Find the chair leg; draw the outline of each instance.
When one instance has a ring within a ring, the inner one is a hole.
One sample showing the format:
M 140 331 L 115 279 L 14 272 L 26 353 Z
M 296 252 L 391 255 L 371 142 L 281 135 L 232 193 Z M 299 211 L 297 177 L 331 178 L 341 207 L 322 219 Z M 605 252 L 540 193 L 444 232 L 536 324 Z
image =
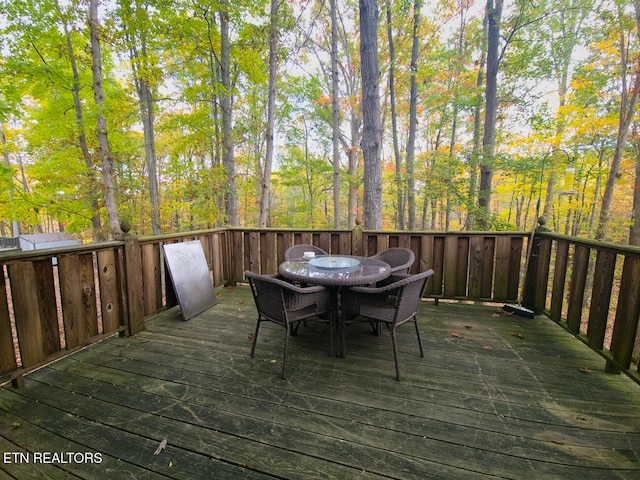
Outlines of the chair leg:
M 337 348 L 338 352 L 338 355 L 344 358 L 346 357 L 346 321 L 344 313 L 340 313 L 338 319 L 338 332 L 339 344 Z
M 394 325 L 391 329 L 391 334 L 393 349 L 394 358 L 396 374 L 396 380 L 400 382 L 400 375 L 398 361 L 398 356 L 396 338 L 396 330 Z
M 370 325 L 375 336 L 380 336 L 381 334 L 381 323 L 379 322 L 369 322 Z
M 335 345 L 336 337 L 336 314 L 333 310 L 330 312 L 329 323 L 330 347 L 329 356 L 336 356 L 336 349 Z
M 418 341 L 420 350 L 420 356 L 424 358 L 423 346 L 421 341 L 421 337 L 417 320 L 416 316 L 415 315 L 413 319 L 416 331 Z
M 296 322 L 295 326 L 294 324 L 290 325 L 290 332 L 291 336 L 293 336 L 297 335 L 298 329 L 300 325 L 301 322 Z
M 282 375 L 282 379 L 286 380 L 287 355 L 288 349 L 288 342 L 290 326 L 288 323 L 285 327 L 284 345 L 283 360 L 282 372 L 281 377 Z
M 260 316 L 258 319 L 253 337 L 252 343 L 252 347 L 250 353 L 250 357 L 254 357 L 254 355 L 258 334 L 261 321 L 261 320 Z

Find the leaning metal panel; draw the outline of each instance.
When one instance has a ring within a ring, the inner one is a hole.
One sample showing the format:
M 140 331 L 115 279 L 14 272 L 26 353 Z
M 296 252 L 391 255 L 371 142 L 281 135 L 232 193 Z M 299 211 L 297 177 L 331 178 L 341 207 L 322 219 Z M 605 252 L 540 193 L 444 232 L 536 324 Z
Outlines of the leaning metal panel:
M 163 245 L 166 263 L 182 312 L 185 321 L 217 304 L 217 299 L 204 253 L 200 241 L 193 241 Z

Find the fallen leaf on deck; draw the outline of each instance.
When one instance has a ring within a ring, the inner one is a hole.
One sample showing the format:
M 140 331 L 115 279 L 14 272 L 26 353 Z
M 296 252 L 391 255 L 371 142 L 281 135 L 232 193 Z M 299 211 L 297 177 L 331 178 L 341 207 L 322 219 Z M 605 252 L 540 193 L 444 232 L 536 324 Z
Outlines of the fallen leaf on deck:
M 474 327 L 471 325 L 465 325 L 464 328 L 468 329 L 472 329 Z
M 244 312 L 244 310 L 241 306 L 240 308 L 239 306 L 238 311 L 240 313 Z
M 238 303 L 240 304 L 244 304 L 244 300 L 241 299 L 241 301 L 240 299 Z
M 549 442 L 555 444 L 559 445 L 563 445 L 566 443 L 564 442 L 552 439 L 550 439 Z
M 270 363 L 274 364 L 277 363 L 277 360 L 273 359 Z
M 524 339 L 525 337 L 521 333 L 517 332 L 512 332 L 511 335 L 516 337 Z
M 464 336 L 456 332 L 451 332 L 451 336 L 457 338 L 464 338 Z
M 251 341 L 255 340 L 254 339 L 254 334 L 252 333 L 248 335 L 248 339 Z
M 579 368 L 579 371 L 583 373 L 592 373 L 592 370 L 586 367 L 581 367 L 583 368 Z
M 16 429 L 20 427 L 21 425 L 21 423 L 19 422 L 13 422 L 11 425 L 12 429 Z
M 482 348 L 489 350 L 493 349 L 492 348 L 492 346 L 490 345 L 486 345 Z
M 166 448 L 167 444 L 167 438 L 164 438 L 160 443 L 157 449 L 155 450 L 154 455 L 158 455 L 159 454 Z

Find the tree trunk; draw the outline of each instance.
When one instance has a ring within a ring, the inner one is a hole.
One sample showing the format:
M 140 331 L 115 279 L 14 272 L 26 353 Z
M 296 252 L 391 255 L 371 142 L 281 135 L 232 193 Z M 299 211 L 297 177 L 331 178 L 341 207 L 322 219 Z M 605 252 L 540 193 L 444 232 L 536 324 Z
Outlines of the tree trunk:
M 382 178 L 381 153 L 382 131 L 380 113 L 379 83 L 380 75 L 378 63 L 378 53 L 377 36 L 378 14 L 377 0 L 359 0 L 359 12 L 361 45 L 360 46 L 362 86 L 363 130 L 362 148 L 364 161 L 364 228 L 377 230 L 382 228 Z
M 359 161 L 359 149 L 358 145 L 360 144 L 362 121 L 356 106 L 352 106 L 351 111 L 350 127 L 351 135 L 351 144 L 349 148 L 348 155 L 349 192 L 348 197 L 348 228 L 352 229 L 356 226 L 356 222 L 358 217 L 358 186 L 357 173 Z
M 495 136 L 498 101 L 497 92 L 497 79 L 499 63 L 499 52 L 500 28 L 503 0 L 488 0 L 487 5 L 488 26 L 487 33 L 487 69 L 485 95 L 485 115 L 482 160 L 480 167 L 480 179 L 478 205 L 480 209 L 479 225 L 486 230 L 490 223 L 490 205 L 492 185 L 493 161 L 495 153 Z
M 104 96 L 102 78 L 102 66 L 98 16 L 98 0 L 90 0 L 89 13 L 89 21 L 91 44 L 93 89 L 95 102 L 98 108 L 97 121 L 97 134 L 100 152 L 102 177 L 102 181 L 104 189 L 104 199 L 109 221 L 109 229 L 112 238 L 119 238 L 122 234 L 117 209 L 114 190 L 113 164 L 110 152 L 106 120 L 102 112 L 104 105 Z
M 416 227 L 415 183 L 414 173 L 415 153 L 415 140 L 417 125 L 417 106 L 418 96 L 416 76 L 418 68 L 417 64 L 419 53 L 419 35 L 421 0 L 414 0 L 414 7 L 411 62 L 410 97 L 409 120 L 409 131 L 407 145 L 406 159 L 407 181 L 407 199 L 408 221 L 408 229 L 413 231 Z
M 637 130 L 638 125 L 634 126 L 633 139 L 633 144 L 635 151 L 636 160 L 635 169 L 635 179 L 633 191 L 633 205 L 631 223 L 629 235 L 629 244 L 632 245 L 640 246 L 640 134 Z
M 157 176 L 157 162 L 155 150 L 154 115 L 154 102 L 152 93 L 148 83 L 143 79 L 139 79 L 139 88 L 138 93 L 139 97 L 144 136 L 145 151 L 146 163 L 148 174 L 151 214 L 152 234 L 157 235 L 161 233 L 161 226 L 159 210 L 159 196 Z
M 102 239 L 101 224 L 97 194 L 97 184 L 95 172 L 95 166 L 90 154 L 87 143 L 84 120 L 80 95 L 80 82 L 75 53 L 70 33 L 67 22 L 63 14 L 58 10 L 62 20 L 73 77 L 72 94 L 73 92 L 76 125 L 78 130 L 78 138 L 79 144 L 83 157 L 89 181 L 89 192 L 91 208 L 92 212 L 91 217 L 93 232 L 94 239 Z M 59 9 L 57 2 L 55 7 Z
M 145 158 L 148 175 L 152 231 L 153 235 L 161 234 L 161 227 L 159 207 L 159 197 L 157 175 L 157 162 L 155 150 L 154 117 L 154 103 L 153 94 L 147 78 L 147 41 L 146 34 L 143 30 L 137 31 L 134 19 L 136 12 L 131 11 L 131 4 L 122 1 L 122 6 L 129 18 L 123 20 L 125 24 L 125 38 L 129 51 L 134 83 L 138 99 L 143 129 L 145 152 Z
M 238 205 L 232 124 L 233 119 L 232 104 L 230 52 L 228 3 L 226 0 L 220 4 L 222 8 L 219 13 L 220 21 L 221 52 L 220 57 L 220 73 L 223 90 L 221 96 L 220 105 L 222 113 L 222 160 L 227 180 L 227 189 L 224 200 L 227 219 L 231 226 L 239 226 Z
M 397 120 L 395 90 L 395 49 L 392 31 L 392 17 L 390 1 L 388 0 L 386 9 L 387 25 L 387 32 L 389 48 L 389 86 L 392 132 L 392 137 L 395 165 L 395 178 L 397 193 L 396 224 L 396 229 L 400 230 L 404 230 L 405 226 L 404 217 L 404 183 L 402 178 L 400 154 L 397 127 Z
M 10 168 L 11 167 L 9 155 L 7 147 L 7 140 L 4 125 L 0 123 L 0 143 L 3 148 L 1 149 L 3 154 L 4 163 L 6 167 Z M 20 222 L 16 220 L 11 220 L 12 230 L 12 236 L 16 237 L 20 236 L 21 232 L 21 226 Z M 8 192 L 10 201 L 12 201 L 13 195 L 12 191 Z
M 635 72 L 633 78 L 633 85 L 627 86 L 628 56 L 628 46 L 625 47 L 624 35 L 620 34 L 621 54 L 621 80 L 622 84 L 618 133 L 614 152 L 604 192 L 598 224 L 595 236 L 595 240 L 601 240 L 605 238 L 610 216 L 610 212 L 616 181 L 619 175 L 620 167 L 630 125 L 633 120 L 640 91 L 640 59 L 635 58 Z M 640 32 L 640 0 L 634 0 L 638 24 L 638 32 Z
M 278 14 L 279 0 L 271 0 L 270 21 L 271 21 L 270 32 L 269 67 L 268 108 L 267 114 L 266 155 L 262 177 L 262 181 L 260 211 L 260 216 L 259 223 L 260 227 L 267 227 L 269 222 L 270 202 L 270 193 L 271 173 L 274 151 L 275 109 L 276 92 L 278 29 Z
M 340 105 L 338 69 L 338 26 L 336 0 L 330 0 L 331 32 L 331 60 L 332 82 L 332 135 L 333 157 L 333 192 L 334 214 L 334 228 L 339 230 L 340 226 L 340 127 Z
M 572 56 L 579 38 L 580 25 L 587 19 L 590 9 L 580 5 L 580 2 L 572 1 L 568 10 L 561 17 L 561 24 L 550 46 L 552 51 L 557 52 L 552 63 L 558 86 L 558 107 L 555 114 L 556 132 L 552 148 L 556 150 L 561 149 L 563 138 L 566 128 L 566 114 L 565 110 Z M 543 214 L 544 218 L 550 218 L 552 211 L 556 178 L 555 169 L 549 169 L 549 177 L 546 189 L 545 204 Z
M 340 64 L 343 75 L 342 86 L 345 90 L 345 99 L 347 99 L 350 134 L 349 138 L 345 135 L 341 135 L 340 139 L 343 149 L 347 152 L 348 166 L 347 174 L 348 184 L 347 217 L 347 228 L 353 229 L 359 216 L 358 205 L 358 197 L 359 183 L 358 172 L 361 132 L 362 128 L 361 103 L 353 101 L 359 94 L 361 77 L 357 62 L 353 61 L 351 49 L 353 44 L 350 40 L 340 10 L 336 8 L 338 37 L 342 45 L 343 51 L 339 60 L 343 59 L 344 63 Z M 341 5 L 337 3 L 336 7 Z
M 482 122 L 481 111 L 482 103 L 478 94 L 478 99 L 475 103 L 474 110 L 473 149 L 469 159 L 469 185 L 467 209 L 467 218 L 465 224 L 465 230 L 474 230 L 476 225 L 476 210 L 474 206 L 476 195 L 478 179 L 478 167 L 481 156 L 481 146 Z M 483 41 L 482 52 L 477 75 L 476 86 L 479 92 L 484 82 L 484 73 L 486 58 L 488 16 L 486 12 L 483 21 Z
M 224 43 L 228 43 L 228 20 L 222 20 L 224 13 L 219 10 L 207 10 L 207 14 L 203 14 L 207 24 L 207 54 L 210 79 L 210 85 L 222 84 L 221 64 L 223 60 L 222 52 Z M 225 88 L 211 89 L 209 96 L 211 123 L 213 127 L 213 132 L 208 146 L 209 150 L 210 168 L 215 169 L 223 166 L 222 156 L 223 144 L 221 129 L 221 97 Z M 215 215 L 213 222 L 207 222 L 207 228 L 229 225 L 226 205 L 227 189 L 219 189 L 212 185 L 213 189 L 212 200 L 215 204 L 218 212 L 222 212 L 222 215 Z M 216 54 L 215 47 L 218 36 L 220 37 L 220 55 Z M 229 180 L 225 183 L 231 187 L 235 187 L 235 181 Z M 220 16 L 220 26 L 216 21 Z M 221 1 L 218 5 L 223 5 Z

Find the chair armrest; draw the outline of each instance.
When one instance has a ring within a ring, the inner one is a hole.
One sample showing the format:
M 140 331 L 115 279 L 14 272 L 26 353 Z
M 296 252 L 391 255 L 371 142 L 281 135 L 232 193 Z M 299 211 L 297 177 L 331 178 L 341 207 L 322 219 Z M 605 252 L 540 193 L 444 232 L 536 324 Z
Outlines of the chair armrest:
M 276 284 L 286 289 L 294 292 L 303 294 L 312 293 L 316 293 L 321 292 L 326 290 L 326 287 L 318 285 L 304 287 L 291 283 L 279 275 L 277 274 L 267 274 L 262 277 L 267 277 L 269 282 Z
M 297 285 L 287 282 L 286 280 L 276 279 L 280 282 L 284 283 L 283 287 L 294 292 L 304 294 L 310 294 L 315 293 L 327 291 L 326 287 L 320 285 L 304 286 Z
M 429 277 L 435 273 L 432 269 L 418 274 L 393 274 L 394 281 L 385 285 L 379 287 L 359 286 L 350 287 L 350 290 L 354 292 L 369 294 L 383 293 L 388 292 L 401 287 L 414 280 L 416 276 Z

